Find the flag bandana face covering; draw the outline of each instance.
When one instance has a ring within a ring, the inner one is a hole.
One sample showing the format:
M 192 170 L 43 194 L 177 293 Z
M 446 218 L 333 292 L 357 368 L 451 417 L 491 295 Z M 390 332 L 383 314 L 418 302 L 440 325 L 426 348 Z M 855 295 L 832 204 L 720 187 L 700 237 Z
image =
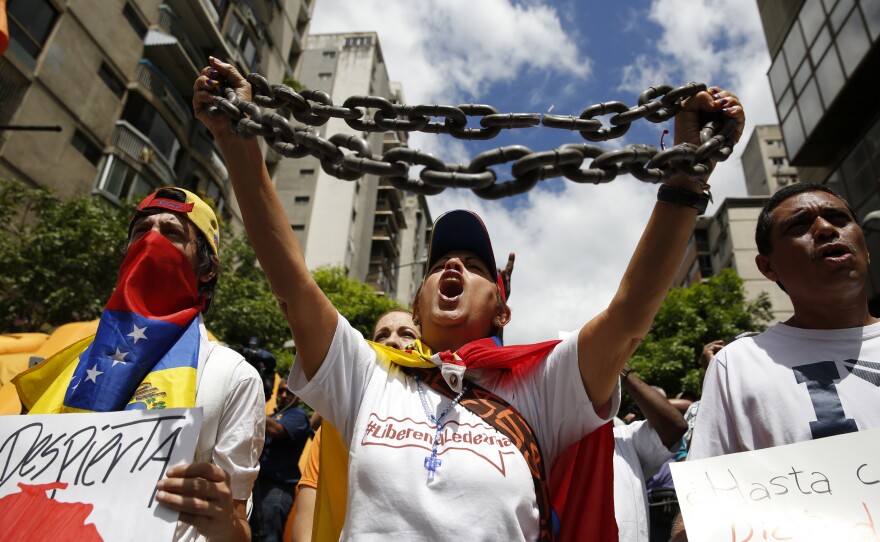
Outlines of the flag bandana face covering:
M 120 268 L 117 286 L 102 314 L 94 341 L 80 356 L 64 397 L 64 411 L 115 411 L 119 410 L 185 407 L 194 405 L 200 336 L 198 315 L 203 305 L 198 295 L 198 280 L 188 260 L 170 241 L 157 232 L 150 231 L 130 247 Z

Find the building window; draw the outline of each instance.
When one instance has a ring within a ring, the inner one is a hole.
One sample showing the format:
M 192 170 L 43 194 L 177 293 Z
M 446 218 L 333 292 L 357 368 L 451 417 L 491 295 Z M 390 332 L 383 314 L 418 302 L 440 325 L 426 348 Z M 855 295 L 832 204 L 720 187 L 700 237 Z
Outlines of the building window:
M 28 80 L 15 69 L 10 62 L 0 61 L 0 125 L 7 124 L 19 107 L 24 94 L 27 89 L 29 84 Z
M 351 218 L 352 223 L 354 223 L 356 220 L 357 216 L 357 212 L 354 208 L 352 211 Z
M 782 157 L 775 157 L 771 159 L 773 165 L 779 167 L 781 167 L 785 165 L 785 159 Z
M 227 27 L 226 34 L 230 41 L 236 45 L 240 42 L 244 33 L 244 26 L 237 14 L 233 13 L 230 17 Z
M 315 174 L 315 170 L 310 168 L 306 169 L 301 169 L 300 171 L 300 175 L 303 176 L 308 176 L 313 175 Z
M 91 163 L 97 166 L 102 156 L 102 152 L 100 148 L 92 142 L 84 133 L 77 129 L 74 134 L 71 140 L 71 145 L 77 150 Z
M 43 48 L 59 13 L 48 0 L 9 0 L 7 7 L 7 13 L 12 50 L 17 50 L 25 56 L 24 60 L 29 64 L 31 68 L 35 67 L 36 60 Z
M 306 225 L 302 224 L 292 224 L 291 227 L 294 232 L 299 232 L 304 231 Z
M 319 80 L 330 80 L 332 77 L 332 73 L 328 72 L 322 72 L 318 74 Z
M 116 156 L 108 155 L 97 184 L 98 190 L 119 201 L 149 194 L 154 188 L 143 177 Z
M 143 39 L 147 33 L 148 27 L 141 17 L 130 3 L 126 3 L 122 12 L 123 16 L 138 36 Z
M 334 59 L 336 56 L 336 51 L 323 51 L 323 53 L 322 54 L 324 58 L 330 59 Z
M 294 203 L 302 205 L 303 204 L 308 204 L 310 200 L 310 196 L 296 196 L 294 199 Z
M 372 45 L 372 36 L 360 36 L 358 37 L 352 37 L 346 38 L 344 46 L 347 48 L 350 47 L 366 47 Z
M 291 72 L 295 72 L 297 64 L 301 55 L 299 50 L 295 48 L 292 48 L 289 54 L 287 62 Z
M 113 72 L 106 63 L 102 63 L 98 72 L 100 78 L 117 97 L 121 98 L 125 91 L 125 85 Z
M 253 37 L 239 17 L 237 13 L 232 13 L 227 27 L 226 34 L 231 43 L 238 48 L 248 68 L 253 71 L 257 70 L 259 59 L 257 52 L 258 46 L 258 41 Z
M 135 127 L 138 131 L 152 142 L 156 150 L 160 152 L 167 160 L 168 164 L 173 167 L 181 145 L 173 129 L 157 110 L 136 93 L 130 93 L 121 118 Z

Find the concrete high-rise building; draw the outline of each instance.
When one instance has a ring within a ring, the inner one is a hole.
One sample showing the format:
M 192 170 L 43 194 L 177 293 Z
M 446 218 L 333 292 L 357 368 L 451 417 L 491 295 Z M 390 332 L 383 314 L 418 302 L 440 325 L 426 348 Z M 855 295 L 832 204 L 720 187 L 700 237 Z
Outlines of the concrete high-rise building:
M 784 321 L 793 315 L 793 308 L 787 295 L 775 284 L 764 277 L 755 265 L 755 257 L 758 253 L 754 238 L 755 227 L 760 210 L 769 200 L 769 196 L 754 196 L 750 197 L 727 197 L 712 216 L 699 217 L 695 227 L 694 234 L 700 277 L 705 278 L 718 274 L 723 268 L 732 268 L 743 281 L 746 299 L 755 299 L 763 293 L 767 294 L 770 299 L 774 320 Z
M 801 182 L 824 183 L 848 199 L 861 217 L 880 208 L 880 103 L 864 97 L 873 95 L 880 66 L 880 2 L 837 0 L 757 0 L 772 63 L 768 75 L 781 128 L 791 165 L 797 167 Z M 880 310 L 880 234 L 872 233 L 867 236 L 869 250 L 876 256 L 871 266 L 868 290 L 871 312 L 878 315 Z
M 780 188 L 797 181 L 797 169 L 789 164 L 779 125 L 757 125 L 754 130 L 742 154 L 741 158 L 747 189 L 748 195 L 770 195 Z
M 301 159 L 270 160 L 270 170 L 292 227 L 302 243 L 307 264 L 311 268 L 326 265 L 342 265 L 351 277 L 367 282 L 377 290 L 406 304 L 410 302 L 423 272 L 423 262 L 427 250 L 426 241 L 431 222 L 425 198 L 398 190 L 375 175 L 366 175 L 354 181 L 340 180 L 325 172 L 317 158 L 309 156 Z M 376 33 L 309 35 L 296 78 L 308 89 L 326 92 L 336 104 L 342 104 L 348 97 L 362 95 L 379 96 L 397 103 L 404 102 L 400 85 L 390 81 Z M 365 137 L 374 155 L 381 155 L 392 148 L 407 145 L 407 132 L 364 133 L 347 125 L 343 119 L 330 118 L 327 123 L 314 129 L 325 138 L 338 134 Z
M 95 193 L 115 202 L 141 196 L 159 186 L 173 184 L 196 190 L 212 198 L 223 216 L 237 221 L 236 208 L 225 167 L 210 135 L 191 113 L 192 84 L 210 55 L 233 62 L 243 72 L 257 71 L 278 82 L 291 77 L 301 54 L 314 0 L 70 0 L 7 0 L 11 42 L 0 62 L 0 125 L 25 126 L 58 126 L 60 131 L 0 130 L 0 177 L 17 179 L 30 185 L 52 188 L 65 198 Z

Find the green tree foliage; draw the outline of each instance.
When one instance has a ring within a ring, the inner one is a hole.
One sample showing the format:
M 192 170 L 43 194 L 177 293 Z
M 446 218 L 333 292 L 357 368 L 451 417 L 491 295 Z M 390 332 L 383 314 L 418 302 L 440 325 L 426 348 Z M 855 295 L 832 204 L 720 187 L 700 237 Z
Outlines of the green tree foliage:
M 375 322 L 381 314 L 395 308 L 403 308 L 400 304 L 394 300 L 387 297 L 378 295 L 370 286 L 349 277 L 341 267 L 321 267 L 313 271 L 313 275 L 318 285 L 336 308 L 351 324 L 367 338 L 371 337 Z
M 687 288 L 673 288 L 664 301 L 654 321 L 651 331 L 642 342 L 629 362 L 633 370 L 647 383 L 662 387 L 670 398 L 684 390 L 700 394 L 703 374 L 698 359 L 704 345 L 718 339 L 729 341 L 738 334 L 747 331 L 763 331 L 772 317 L 769 298 L 765 293 L 755 300 L 746 300 L 742 281 L 732 269 L 726 269 L 718 275 Z
M 136 207 L 130 202 L 119 208 L 98 197 L 86 196 L 63 201 L 48 190 L 28 187 L 18 182 L 0 180 L 0 333 L 47 330 L 68 322 L 90 320 L 99 317 L 116 284 L 117 272 L 122 259 L 129 221 Z M 289 369 L 294 356 L 281 347 L 290 337 L 290 331 L 252 249 L 244 236 L 231 234 L 227 229 L 221 237 L 221 268 L 214 301 L 206 317 L 206 325 L 217 338 L 237 348 L 247 345 L 251 336 L 260 338 L 260 346 L 276 355 L 279 370 Z M 338 310 L 365 336 L 369 336 L 379 315 L 399 306 L 395 301 L 379 295 L 369 286 L 351 278 L 340 267 L 324 267 L 313 272 L 316 281 Z
M 227 234 L 221 236 L 220 255 L 221 267 L 214 300 L 205 318 L 206 326 L 221 340 L 237 349 L 248 345 L 250 337 L 258 337 L 259 346 L 273 352 L 278 357 L 285 341 L 290 339 L 290 333 L 285 319 L 262 271 L 256 264 L 256 258 L 244 235 Z
M 255 336 L 260 339 L 260 347 L 269 350 L 275 355 L 279 372 L 289 370 L 293 360 L 292 354 L 282 349 L 283 343 L 291 338 L 290 331 L 262 271 L 256 265 L 256 258 L 245 238 L 226 235 L 227 240 L 221 241 L 221 272 L 214 304 L 206 317 L 206 324 L 218 338 L 234 346 L 247 345 L 250 337 Z M 367 338 L 371 335 L 374 322 L 382 313 L 400 306 L 393 300 L 379 295 L 369 286 L 348 276 L 341 267 L 321 267 L 312 272 L 315 280 L 337 309 L 357 329 Z
M 91 320 L 99 316 L 114 286 L 127 232 L 127 226 L 134 208 L 129 206 L 117 207 L 100 198 L 85 196 L 63 201 L 48 190 L 29 188 L 18 182 L 0 180 L 0 332 L 32 331 L 51 328 L 70 321 Z

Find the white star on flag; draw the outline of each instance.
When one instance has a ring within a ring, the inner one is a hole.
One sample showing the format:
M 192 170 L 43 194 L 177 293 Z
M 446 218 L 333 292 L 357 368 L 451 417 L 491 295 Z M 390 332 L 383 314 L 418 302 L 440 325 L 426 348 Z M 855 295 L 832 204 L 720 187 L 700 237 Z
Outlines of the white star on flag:
M 86 380 L 90 380 L 96 383 L 97 376 L 101 374 L 103 374 L 103 372 L 97 370 L 97 365 L 95 365 L 92 369 L 88 369 L 87 371 L 87 375 Z
M 133 325 L 134 329 L 131 333 L 126 336 L 133 337 L 135 345 L 140 339 L 147 339 L 145 334 L 146 326 L 141 328 L 136 325 Z
M 111 355 L 110 358 L 114 360 L 112 367 L 119 363 L 126 364 L 124 360 L 125 356 L 129 355 L 129 352 L 121 352 L 117 346 L 116 353 Z

